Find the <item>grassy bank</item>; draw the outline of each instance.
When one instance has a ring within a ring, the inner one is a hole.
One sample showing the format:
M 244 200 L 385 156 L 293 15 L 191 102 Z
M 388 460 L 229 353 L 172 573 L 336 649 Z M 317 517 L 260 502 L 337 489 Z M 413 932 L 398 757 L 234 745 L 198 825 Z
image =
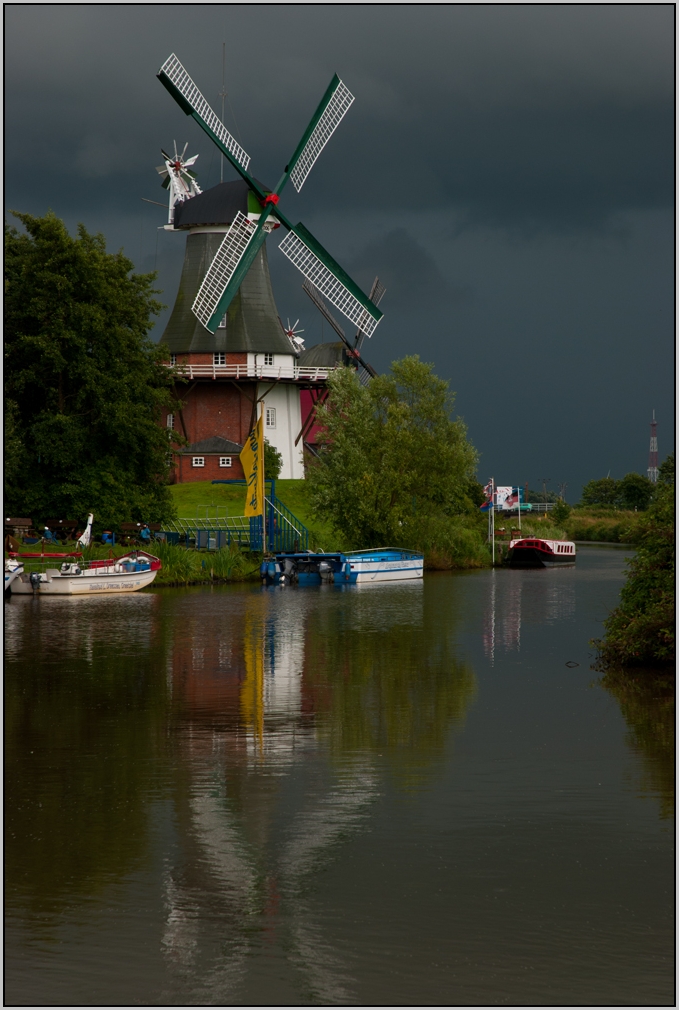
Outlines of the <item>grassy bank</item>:
M 634 538 L 634 534 L 639 518 L 643 513 L 610 509 L 598 508 L 580 508 L 573 510 L 563 524 L 569 539 L 573 540 L 618 543 L 630 543 Z

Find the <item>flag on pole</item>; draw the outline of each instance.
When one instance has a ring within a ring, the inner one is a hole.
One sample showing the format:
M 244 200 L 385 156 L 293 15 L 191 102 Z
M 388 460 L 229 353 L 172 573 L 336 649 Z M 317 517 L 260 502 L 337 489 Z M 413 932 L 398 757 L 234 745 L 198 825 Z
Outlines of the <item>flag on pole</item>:
M 491 508 L 493 496 L 493 482 L 491 479 L 484 488 L 484 492 L 486 500 L 480 507 L 480 511 L 488 512 Z
M 245 510 L 245 516 L 253 516 L 264 515 L 264 455 L 263 416 L 260 416 L 254 428 L 251 432 L 239 457 L 242 465 L 247 487 Z

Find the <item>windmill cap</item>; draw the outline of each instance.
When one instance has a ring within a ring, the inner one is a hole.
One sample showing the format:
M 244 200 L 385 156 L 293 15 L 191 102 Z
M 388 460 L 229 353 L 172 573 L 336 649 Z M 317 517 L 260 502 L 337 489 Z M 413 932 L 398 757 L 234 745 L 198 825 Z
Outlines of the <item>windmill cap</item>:
M 192 198 L 175 205 L 174 218 L 174 229 L 189 229 L 197 227 L 221 226 L 231 224 L 236 215 L 239 211 L 244 214 L 261 212 L 261 208 L 258 200 L 243 179 L 221 183 Z M 269 190 L 263 183 L 256 180 L 263 190 Z

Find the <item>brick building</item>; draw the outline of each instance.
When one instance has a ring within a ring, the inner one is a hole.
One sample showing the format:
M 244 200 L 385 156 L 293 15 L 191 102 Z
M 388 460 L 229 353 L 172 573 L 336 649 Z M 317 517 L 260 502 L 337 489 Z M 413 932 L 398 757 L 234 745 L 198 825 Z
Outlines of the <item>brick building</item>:
M 225 182 L 174 207 L 174 230 L 187 232 L 185 259 L 175 305 L 161 340 L 169 347 L 172 363 L 181 367 L 185 381 L 176 383 L 177 409 L 167 413 L 164 422 L 186 438 L 190 444 L 176 452 L 176 482 L 243 477 L 238 455 L 255 421 L 258 409 L 263 409 L 266 439 L 282 454 L 281 478 L 303 478 L 303 424 L 332 368 L 340 364 L 333 355 L 322 357 L 324 364 L 305 363 L 314 347 L 300 355 L 283 329 L 273 296 L 264 244 L 214 335 L 204 328 L 190 309 L 208 268 L 236 213 L 240 211 L 256 222 L 260 206 L 243 181 Z

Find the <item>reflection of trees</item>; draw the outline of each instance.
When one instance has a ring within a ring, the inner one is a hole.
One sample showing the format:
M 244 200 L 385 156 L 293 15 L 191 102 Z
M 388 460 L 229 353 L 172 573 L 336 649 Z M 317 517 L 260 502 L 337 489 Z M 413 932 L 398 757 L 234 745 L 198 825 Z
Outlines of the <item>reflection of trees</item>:
M 628 742 L 632 748 L 642 759 L 643 764 L 639 785 L 642 791 L 657 795 L 660 800 L 660 813 L 663 818 L 672 817 L 674 809 L 675 748 L 674 689 L 674 677 L 652 671 L 608 672 L 602 680 L 602 684 L 617 700 L 629 728 Z
M 165 705 L 164 666 L 154 623 L 158 599 L 148 595 L 111 601 L 78 599 L 50 600 L 16 599 L 5 607 L 7 660 L 5 667 L 5 849 L 7 896 L 38 912 L 55 911 L 75 895 L 98 893 L 116 877 L 129 872 L 143 854 L 147 843 L 147 808 L 151 758 L 162 735 Z
M 379 603 L 379 599 L 358 599 L 353 607 L 317 609 L 308 617 L 305 654 L 305 685 L 313 697 L 318 733 L 327 740 L 336 756 L 350 756 L 358 752 L 379 753 L 386 760 L 403 784 L 413 785 L 425 769 L 440 758 L 451 726 L 462 721 L 476 688 L 472 669 L 457 658 L 450 627 L 442 627 L 440 613 L 430 600 L 422 600 L 423 587 L 418 585 L 402 589 L 401 607 L 391 606 L 379 620 L 361 626 L 361 604 Z M 384 591 L 370 587 L 374 594 Z

